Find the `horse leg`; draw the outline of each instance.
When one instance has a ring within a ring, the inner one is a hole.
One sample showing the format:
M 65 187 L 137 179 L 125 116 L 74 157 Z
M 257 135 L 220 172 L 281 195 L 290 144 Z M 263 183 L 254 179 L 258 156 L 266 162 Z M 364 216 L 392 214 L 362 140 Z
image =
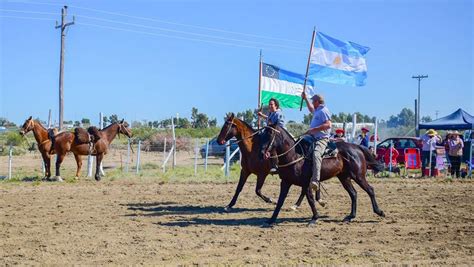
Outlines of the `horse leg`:
M 291 184 L 285 180 L 283 178 L 280 185 L 280 192 L 277 204 L 272 216 L 264 225 L 265 226 L 270 226 L 274 224 L 283 205 L 288 193 L 291 186 Z
M 315 199 L 312 191 L 314 191 L 309 187 L 307 187 L 302 189 L 302 191 L 306 191 L 306 197 L 311 208 L 313 215 L 310 222 L 309 221 L 308 226 L 312 226 L 316 224 L 316 220 L 318 219 L 318 215 L 315 203 Z
M 45 167 L 45 178 L 50 178 L 51 176 L 51 157 L 48 152 L 44 152 L 43 154 L 42 152 L 42 156 Z
M 63 180 L 60 175 L 60 168 L 62 163 L 64 159 L 66 154 L 59 154 L 58 152 L 56 160 L 56 179 L 59 181 L 63 181 Z
M 305 190 L 302 186 L 302 189 L 299 197 L 296 203 L 292 206 L 291 205 L 291 209 L 295 211 L 300 207 L 303 200 L 306 194 Z
M 256 191 L 255 191 L 257 195 L 258 196 L 267 203 L 274 203 L 274 201 L 270 198 L 262 194 L 261 191 L 262 188 L 266 178 L 266 175 L 258 174 L 257 177 Z
M 371 200 L 372 205 L 374 213 L 382 217 L 385 217 L 385 215 L 383 211 L 379 208 L 375 197 L 375 193 L 373 188 L 367 181 L 364 176 L 360 176 L 355 179 L 356 183 L 368 194 Z
M 233 197 L 231 201 L 224 209 L 227 212 L 229 212 L 236 203 L 237 199 L 245 184 L 249 175 L 250 175 L 248 172 L 243 169 L 242 169 L 240 173 L 240 176 L 238 184 L 235 192 Z
M 351 199 L 351 213 L 342 220 L 345 222 L 349 222 L 356 217 L 357 199 L 357 193 L 353 186 L 351 181 L 349 177 L 345 177 L 343 178 L 339 178 L 340 181 L 346 191 L 348 192 Z
M 77 180 L 79 178 L 82 166 L 82 160 L 81 155 L 77 154 L 74 154 L 74 155 L 76 162 L 77 165 L 76 176 L 75 176 Z
M 96 157 L 96 166 L 95 179 L 96 181 L 100 181 L 101 180 L 100 171 L 100 167 L 104 154 L 97 154 Z

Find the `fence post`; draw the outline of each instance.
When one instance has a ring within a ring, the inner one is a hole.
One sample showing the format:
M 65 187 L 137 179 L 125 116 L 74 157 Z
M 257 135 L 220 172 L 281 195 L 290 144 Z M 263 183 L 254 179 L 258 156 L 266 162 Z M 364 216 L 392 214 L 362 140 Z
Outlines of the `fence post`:
M 163 173 L 167 172 L 166 171 L 166 159 L 167 157 L 166 152 L 167 142 L 167 138 L 165 136 L 164 140 L 163 153 L 163 166 L 162 164 Z
M 226 143 L 225 160 L 225 176 L 228 177 L 230 173 L 230 141 L 227 141 Z
M 127 143 L 127 148 L 126 163 L 125 171 L 128 173 L 129 171 L 130 155 L 130 151 L 131 147 L 130 138 L 128 138 Z
M 103 114 L 101 111 L 99 114 L 99 126 L 100 130 L 102 130 L 104 125 L 103 124 Z M 103 169 L 103 160 L 102 160 L 99 167 L 100 172 L 104 177 L 105 175 L 105 173 Z M 97 158 L 96 161 L 97 163 Z
M 92 167 L 93 163 L 93 156 L 89 155 L 88 156 L 87 174 L 87 177 L 92 177 L 92 171 L 93 167 L 92 169 L 93 165 Z
M 209 143 L 209 139 L 210 138 L 206 139 L 206 143 L 205 158 L 205 172 L 207 172 L 208 164 L 208 157 Z
M 197 173 L 197 169 L 198 153 L 198 139 L 196 138 L 195 142 L 195 146 L 194 150 L 195 154 L 194 165 L 194 174 L 196 177 Z
M 378 122 L 377 118 L 375 118 L 375 122 L 374 137 L 374 153 L 377 157 L 377 147 L 378 131 Z
M 12 177 L 12 153 L 13 149 L 11 144 L 10 146 L 9 149 L 9 153 L 8 170 L 8 179 L 11 179 Z
M 140 161 L 141 147 L 141 140 L 139 140 L 138 143 L 137 153 L 136 168 L 136 174 L 139 174 Z
M 173 146 L 173 168 L 177 167 L 176 166 L 176 149 L 177 151 L 176 144 L 176 138 L 175 129 L 174 118 L 172 118 L 172 130 Z
M 355 143 L 356 141 L 356 130 L 357 120 L 357 116 L 355 112 L 352 117 L 352 143 Z
M 392 171 L 392 155 L 393 151 L 392 153 L 393 147 L 393 140 L 390 140 L 390 152 L 389 157 L 390 155 L 389 164 L 389 176 L 390 178 L 390 174 Z
M 43 175 L 44 177 L 46 173 L 44 172 L 46 172 L 45 168 L 45 164 L 43 158 L 42 159 L 42 169 Z

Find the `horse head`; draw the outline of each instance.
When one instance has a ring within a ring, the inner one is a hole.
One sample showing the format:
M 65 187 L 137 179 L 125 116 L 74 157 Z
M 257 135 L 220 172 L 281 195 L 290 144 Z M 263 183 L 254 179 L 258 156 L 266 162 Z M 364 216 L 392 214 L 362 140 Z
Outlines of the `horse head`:
M 234 115 L 235 114 L 232 113 L 228 114 L 224 124 L 222 127 L 217 139 L 217 142 L 222 145 L 232 138 L 237 135 L 237 128 L 235 123 L 234 122 Z
M 20 133 L 21 137 L 22 136 L 26 135 L 30 130 L 31 132 L 34 128 L 34 120 L 33 120 L 31 115 L 24 123 L 20 129 L 19 133 Z
M 123 134 L 130 138 L 132 137 L 132 133 L 130 127 L 129 129 L 129 124 L 122 119 L 121 121 L 117 123 L 119 127 L 118 129 L 118 133 L 121 134 Z

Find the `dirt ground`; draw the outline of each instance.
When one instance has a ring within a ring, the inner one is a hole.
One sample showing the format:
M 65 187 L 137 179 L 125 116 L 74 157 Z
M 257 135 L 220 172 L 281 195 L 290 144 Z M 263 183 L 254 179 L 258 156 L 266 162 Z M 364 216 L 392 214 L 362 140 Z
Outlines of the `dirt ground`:
M 262 202 L 254 194 L 254 178 L 244 189 L 234 211 L 224 214 L 223 209 L 233 194 L 235 183 L 162 183 L 150 178 L 96 182 L 88 180 L 72 183 L 0 183 L 0 265 L 23 264 L 181 264 L 225 263 L 232 264 L 346 264 L 405 263 L 426 265 L 437 264 L 473 264 L 474 236 L 474 181 L 462 181 L 385 179 L 371 180 L 376 192 L 380 206 L 386 212 L 387 218 L 381 218 L 371 212 L 369 197 L 359 188 L 358 217 L 351 223 L 340 222 L 349 211 L 349 197 L 335 179 L 327 184 L 329 207 L 318 209 L 322 217 L 315 227 L 306 227 L 310 212 L 306 201 L 300 211 L 291 211 L 287 208 L 296 200 L 300 188 L 293 187 L 277 225 L 271 229 L 259 227 L 271 214 L 274 206 Z M 278 192 L 278 179 L 270 177 L 263 189 L 265 194 L 276 198 Z

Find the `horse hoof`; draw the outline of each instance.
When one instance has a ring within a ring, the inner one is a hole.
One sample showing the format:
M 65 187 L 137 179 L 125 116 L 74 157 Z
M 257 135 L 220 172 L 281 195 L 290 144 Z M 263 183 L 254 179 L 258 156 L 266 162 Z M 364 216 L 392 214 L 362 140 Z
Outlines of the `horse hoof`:
M 321 199 L 317 201 L 321 206 L 321 207 L 325 208 L 327 206 L 327 202 Z
M 54 179 L 54 181 L 61 182 L 63 182 L 64 181 L 61 176 L 55 176 Z
M 232 211 L 232 207 L 228 206 L 227 205 L 224 209 L 225 212 L 230 213 Z
M 385 217 L 385 213 L 381 210 L 377 213 L 380 217 Z
M 291 210 L 296 211 L 298 210 L 299 206 L 298 205 L 294 205 L 290 207 Z
M 350 216 L 346 216 L 343 220 L 343 222 L 350 222 L 355 218 L 353 216 L 349 215 Z
M 307 227 L 314 227 L 316 224 L 317 220 L 315 219 L 311 220 L 307 225 Z
M 102 180 L 101 179 L 101 177 L 99 176 L 95 176 L 95 180 L 98 181 Z

